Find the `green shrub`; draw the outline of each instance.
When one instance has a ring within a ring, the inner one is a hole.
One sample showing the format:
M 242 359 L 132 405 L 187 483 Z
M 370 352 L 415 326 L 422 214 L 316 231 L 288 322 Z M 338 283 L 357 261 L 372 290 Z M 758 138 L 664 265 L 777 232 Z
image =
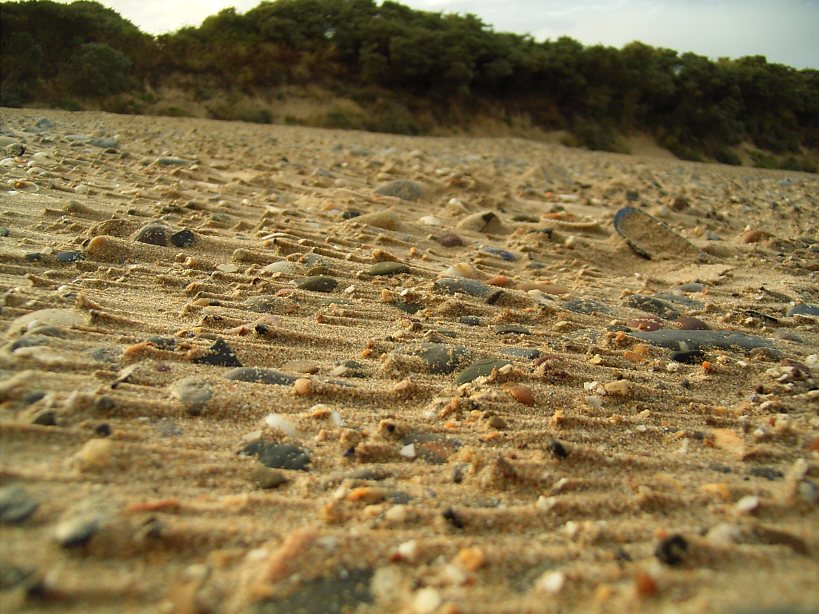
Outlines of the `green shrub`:
M 78 51 L 70 60 L 65 69 L 65 76 L 70 91 L 76 95 L 86 98 L 97 98 L 120 93 L 132 87 L 133 81 L 129 74 L 131 63 L 121 52 L 104 43 L 93 42 L 82 45 Z

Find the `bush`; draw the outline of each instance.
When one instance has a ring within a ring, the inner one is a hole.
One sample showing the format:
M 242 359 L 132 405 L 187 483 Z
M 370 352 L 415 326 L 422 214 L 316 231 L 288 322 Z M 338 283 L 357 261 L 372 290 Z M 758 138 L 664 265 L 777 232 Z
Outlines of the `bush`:
M 94 43 L 83 44 L 66 66 L 65 75 L 71 92 L 85 98 L 96 98 L 121 93 L 133 86 L 133 80 L 129 74 L 131 63 L 121 52 L 104 43 Z
M 258 108 L 253 108 L 243 109 L 237 112 L 236 117 L 238 120 L 251 123 L 266 124 L 273 124 L 273 114 L 271 110 L 267 108 Z
M 715 160 L 721 163 L 736 166 L 740 166 L 742 163 L 740 158 L 734 151 L 729 148 L 721 148 L 712 153 Z

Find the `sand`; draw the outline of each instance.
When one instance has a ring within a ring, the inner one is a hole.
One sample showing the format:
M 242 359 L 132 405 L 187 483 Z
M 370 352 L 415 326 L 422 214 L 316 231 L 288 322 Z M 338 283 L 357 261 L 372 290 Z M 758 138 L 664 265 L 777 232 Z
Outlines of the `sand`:
M 3 611 L 134 612 L 766 612 L 809 612 L 819 608 L 819 416 L 818 361 L 819 183 L 816 176 L 591 152 L 517 139 L 420 138 L 214 121 L 2 109 L 0 212 L 0 607 Z M 612 222 L 623 206 L 640 210 L 637 216 L 618 233 Z M 690 335 L 684 347 L 663 347 L 657 335 Z M 650 259 L 637 254 L 626 239 L 645 245 Z

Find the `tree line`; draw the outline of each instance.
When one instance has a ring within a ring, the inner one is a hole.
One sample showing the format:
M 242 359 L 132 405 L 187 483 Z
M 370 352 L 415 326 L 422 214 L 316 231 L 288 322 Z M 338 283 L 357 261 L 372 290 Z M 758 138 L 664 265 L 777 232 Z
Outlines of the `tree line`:
M 540 42 L 526 35 L 495 32 L 475 16 L 416 11 L 395 2 L 367 0 L 283 0 L 264 2 L 243 14 L 227 8 L 196 26 L 155 37 L 145 34 L 114 11 L 95 2 L 79 1 L 67 5 L 45 0 L 0 3 L 0 37 L 1 51 L 0 102 L 5 106 L 41 104 L 78 108 L 91 100 L 114 110 L 137 112 L 152 91 L 175 80 L 193 84 L 201 97 L 217 92 L 236 97 L 274 91 L 283 86 L 315 84 L 352 99 L 369 110 L 378 123 L 339 114 L 329 120 L 341 126 L 411 133 L 425 132 L 421 111 L 441 122 L 466 120 L 473 114 L 491 108 L 507 116 L 523 113 L 542 129 L 568 129 L 582 145 L 594 149 L 618 150 L 618 135 L 638 131 L 648 132 L 680 158 L 739 163 L 735 147 L 746 140 L 765 153 L 758 161 L 814 170 L 806 161 L 819 151 L 819 72 L 770 63 L 762 56 L 715 60 L 634 42 L 620 49 L 600 45 L 586 46 L 568 37 Z M 248 120 L 271 121 L 272 115 L 261 108 Z

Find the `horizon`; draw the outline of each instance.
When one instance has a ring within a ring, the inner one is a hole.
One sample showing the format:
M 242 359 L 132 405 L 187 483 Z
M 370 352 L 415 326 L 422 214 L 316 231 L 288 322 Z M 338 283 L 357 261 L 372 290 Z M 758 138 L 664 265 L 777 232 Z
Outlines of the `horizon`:
M 635 40 L 654 47 L 673 49 L 680 54 L 688 52 L 714 59 L 762 55 L 771 63 L 783 64 L 798 69 L 819 69 L 819 45 L 816 41 L 815 24 L 819 23 L 819 0 L 789 0 L 782 2 L 759 0 L 696 0 L 685 2 L 674 0 L 589 0 L 568 4 L 561 0 L 400 0 L 399 4 L 418 10 L 447 13 L 474 14 L 495 31 L 529 35 L 539 41 L 568 36 L 589 47 L 598 44 L 619 48 Z M 259 5 L 261 0 L 180 0 L 173 2 L 162 0 L 97 0 L 101 4 L 114 10 L 145 32 L 154 36 L 174 32 L 183 27 L 197 27 L 208 17 L 231 5 L 242 14 Z M 74 0 L 55 0 L 69 5 Z

